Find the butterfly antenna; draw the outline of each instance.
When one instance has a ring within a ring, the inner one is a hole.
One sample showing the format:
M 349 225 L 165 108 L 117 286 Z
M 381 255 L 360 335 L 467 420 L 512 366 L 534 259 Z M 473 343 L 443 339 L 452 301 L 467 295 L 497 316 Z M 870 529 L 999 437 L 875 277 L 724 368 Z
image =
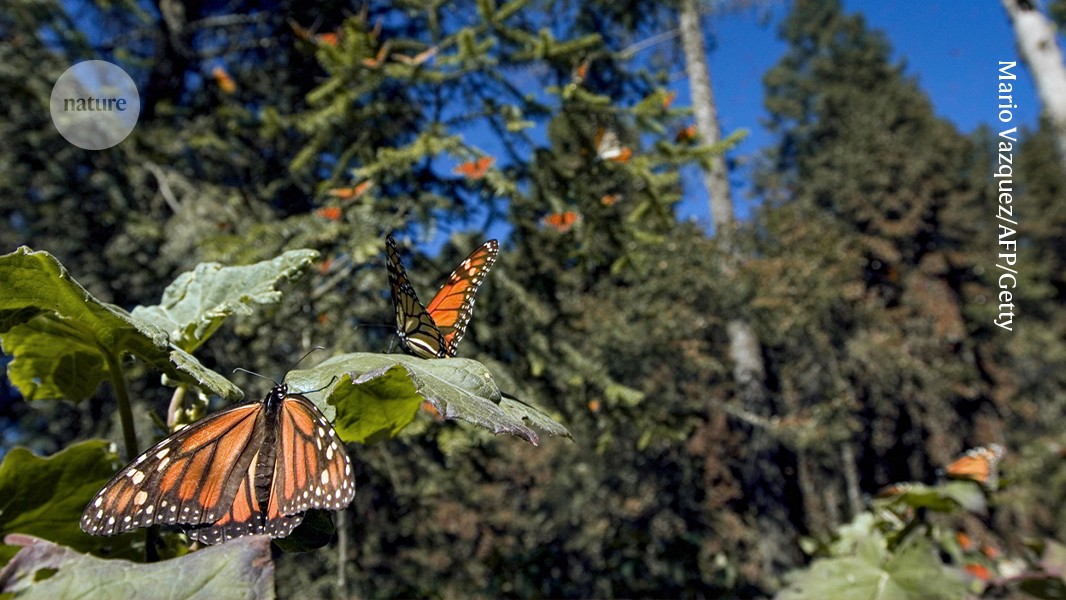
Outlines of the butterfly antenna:
M 238 367 L 233 370 L 234 374 L 239 371 L 255 376 L 272 381 L 276 386 L 279 383 L 272 379 L 256 372 L 251 371 L 240 367 Z
M 316 393 L 324 390 L 328 388 L 333 385 L 333 383 L 337 381 L 338 378 L 335 374 L 328 383 L 318 389 L 302 392 L 303 394 L 307 394 Z
M 306 353 L 299 359 L 289 367 L 286 372 L 287 373 L 291 371 L 301 362 L 314 352 L 327 349 L 323 346 L 315 346 Z

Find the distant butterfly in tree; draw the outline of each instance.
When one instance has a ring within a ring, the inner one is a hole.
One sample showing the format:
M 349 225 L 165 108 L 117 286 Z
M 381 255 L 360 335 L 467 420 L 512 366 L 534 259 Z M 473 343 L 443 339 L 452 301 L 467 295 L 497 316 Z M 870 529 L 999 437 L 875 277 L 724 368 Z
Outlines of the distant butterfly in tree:
M 601 127 L 597 130 L 594 142 L 596 149 L 597 156 L 602 160 L 607 160 L 620 163 L 625 163 L 629 161 L 632 155 L 632 150 L 628 147 L 622 145 L 618 137 L 617 133 L 612 130 Z
M 496 159 L 491 156 L 484 156 L 474 161 L 470 161 L 459 164 L 454 170 L 454 173 L 462 175 L 473 180 L 478 180 L 483 178 Z
M 155 524 L 176 524 L 185 526 L 189 538 L 212 545 L 248 535 L 267 533 L 272 537 L 287 537 L 302 520 L 304 512 L 311 508 L 337 510 L 345 507 L 353 500 L 355 491 L 351 461 L 342 441 L 320 411 L 303 394 L 289 393 L 286 384 L 278 384 L 261 401 L 249 403 L 211 414 L 172 434 L 135 459 L 112 478 L 90 502 L 81 517 L 81 529 L 93 535 L 111 535 Z
M 553 213 L 544 216 L 541 220 L 541 224 L 556 230 L 561 233 L 569 231 L 575 225 L 581 221 L 581 215 L 573 211 L 563 211 L 565 212 Z
M 499 247 L 497 240 L 489 240 L 469 255 L 455 270 L 427 307 L 421 304 L 413 287 L 408 280 L 395 239 L 389 234 L 386 248 L 387 266 L 397 323 L 397 332 L 401 348 L 407 353 L 423 358 L 441 358 L 455 356 L 457 345 L 464 335 L 472 314 L 476 293 L 497 258 Z
M 954 479 L 968 479 L 979 483 L 990 490 L 995 490 L 998 486 L 998 466 L 1006 452 L 1003 446 L 994 443 L 986 446 L 971 449 L 945 467 L 944 471 L 947 477 Z

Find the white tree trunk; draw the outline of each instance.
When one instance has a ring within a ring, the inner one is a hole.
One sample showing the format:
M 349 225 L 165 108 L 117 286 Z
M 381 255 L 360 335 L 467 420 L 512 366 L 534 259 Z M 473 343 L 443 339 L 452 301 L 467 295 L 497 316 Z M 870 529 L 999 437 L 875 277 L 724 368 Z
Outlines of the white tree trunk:
M 1056 26 L 1029 0 L 1001 0 L 1011 21 L 1020 55 L 1028 67 L 1037 89 L 1044 113 L 1049 119 L 1052 125 L 1062 165 L 1066 170 L 1066 66 L 1061 48 L 1056 41 Z

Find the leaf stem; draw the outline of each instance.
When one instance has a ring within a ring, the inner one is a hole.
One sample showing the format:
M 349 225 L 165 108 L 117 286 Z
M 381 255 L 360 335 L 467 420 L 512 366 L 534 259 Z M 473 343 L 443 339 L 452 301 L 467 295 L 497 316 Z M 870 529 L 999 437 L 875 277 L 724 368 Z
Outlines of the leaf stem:
M 128 389 L 126 385 L 124 372 L 121 367 L 120 361 L 109 351 L 103 349 L 102 353 L 110 375 L 110 380 L 116 397 L 128 460 L 134 459 L 138 454 L 137 441 L 135 433 L 135 429 L 129 397 Z

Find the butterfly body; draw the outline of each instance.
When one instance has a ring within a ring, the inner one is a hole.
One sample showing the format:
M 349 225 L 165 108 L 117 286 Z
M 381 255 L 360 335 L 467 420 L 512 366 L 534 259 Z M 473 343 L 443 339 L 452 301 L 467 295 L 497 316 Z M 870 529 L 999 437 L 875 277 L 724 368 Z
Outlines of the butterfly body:
M 267 533 L 273 537 L 286 537 L 303 519 L 302 513 L 311 508 L 336 510 L 347 506 L 355 496 L 350 457 L 335 432 L 311 401 L 299 394 L 289 394 L 285 384 L 275 386 L 263 400 L 216 412 L 175 433 L 142 454 L 112 478 L 85 508 L 80 527 L 89 534 L 110 535 L 156 524 L 186 525 L 189 538 L 213 545 L 247 535 Z
M 407 353 L 423 358 L 441 358 L 455 356 L 457 346 L 464 334 L 471 318 L 476 294 L 486 275 L 496 261 L 499 245 L 496 240 L 490 240 L 471 253 L 451 274 L 445 284 L 427 306 L 422 305 L 408 279 L 394 238 L 390 234 L 386 241 L 387 266 L 397 322 L 397 332 L 401 348 Z

